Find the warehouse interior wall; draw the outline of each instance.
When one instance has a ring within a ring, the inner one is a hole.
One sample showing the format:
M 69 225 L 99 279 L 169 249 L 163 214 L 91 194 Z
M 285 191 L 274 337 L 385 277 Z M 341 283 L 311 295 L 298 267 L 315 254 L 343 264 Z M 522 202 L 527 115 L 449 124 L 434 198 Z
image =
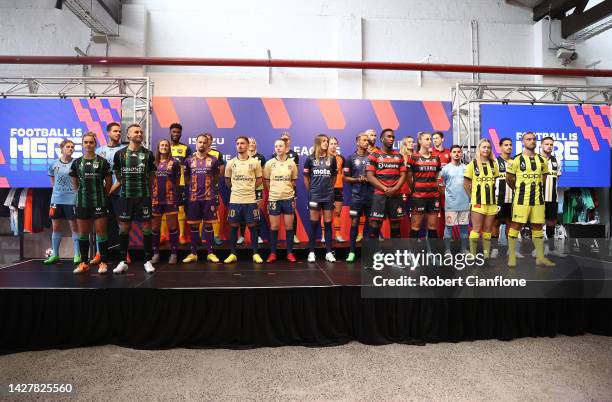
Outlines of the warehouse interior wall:
M 562 42 L 559 21 L 532 22 L 532 10 L 500 0 L 441 0 L 433 2 L 390 0 L 377 1 L 375 7 L 368 1 L 343 1 L 317 0 L 305 2 L 272 0 L 261 2 L 238 1 L 224 2 L 185 0 L 178 2 L 162 0 L 125 0 L 118 37 L 110 39 L 109 45 L 90 43 L 90 30 L 65 7 L 61 11 L 54 8 L 55 0 L 3 0 L 0 4 L 0 54 L 76 55 L 75 47 L 93 56 L 215 57 L 266 59 L 270 50 L 271 58 L 288 59 L 392 61 L 515 66 L 563 67 L 550 48 Z M 492 82 L 529 82 L 590 84 L 611 83 L 609 79 L 487 75 L 429 72 L 367 71 L 311 69 L 198 67 L 89 67 L 84 73 L 81 66 L 44 66 L 6 65 L 1 68 L 5 76 L 33 76 L 150 76 L 155 85 L 155 95 L 180 96 L 253 96 L 338 98 L 433 99 L 450 99 L 450 87 L 456 83 L 477 80 Z M 595 62 L 597 68 L 612 68 L 612 30 L 576 44 L 579 58 L 566 68 L 589 68 Z

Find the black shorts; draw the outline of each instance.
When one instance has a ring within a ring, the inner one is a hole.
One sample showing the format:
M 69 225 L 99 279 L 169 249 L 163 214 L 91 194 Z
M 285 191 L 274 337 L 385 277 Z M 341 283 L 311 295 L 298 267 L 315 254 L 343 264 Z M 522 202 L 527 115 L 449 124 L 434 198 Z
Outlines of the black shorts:
M 120 213 L 120 199 L 119 194 L 120 190 L 116 190 L 113 194 L 113 195 L 109 197 L 110 204 L 110 208 L 109 212 L 113 211 L 112 212 L 112 214 L 117 218 Z
M 334 188 L 334 202 L 343 202 L 343 189 L 341 188 Z
M 60 219 L 73 220 L 76 218 L 76 214 L 75 205 L 61 204 L 51 204 L 49 211 L 49 219 Z
M 503 203 L 498 207 L 500 208 L 497 214 L 496 215 L 496 219 L 503 220 L 507 219 L 511 219 L 512 215 L 512 204 L 510 203 Z
M 558 202 L 545 202 L 545 219 L 547 220 L 551 220 L 558 219 Z
M 389 197 L 382 194 L 373 194 L 371 208 L 370 219 L 374 221 L 380 221 L 386 218 L 390 220 L 399 220 L 405 216 L 405 210 L 403 201 L 401 196 Z
M 108 209 L 105 205 L 104 207 L 76 207 L 76 218 L 82 220 L 87 220 L 103 218 L 108 216 Z
M 119 211 L 118 220 L 124 222 L 134 221 L 147 222 L 151 220 L 152 212 L 152 207 L 151 198 L 147 197 L 131 198 L 127 198 L 121 197 L 119 203 Z
M 426 213 L 435 213 L 440 211 L 440 201 L 438 197 L 426 198 L 419 198 L 413 197 L 410 199 L 411 211 L 413 213 L 419 214 Z

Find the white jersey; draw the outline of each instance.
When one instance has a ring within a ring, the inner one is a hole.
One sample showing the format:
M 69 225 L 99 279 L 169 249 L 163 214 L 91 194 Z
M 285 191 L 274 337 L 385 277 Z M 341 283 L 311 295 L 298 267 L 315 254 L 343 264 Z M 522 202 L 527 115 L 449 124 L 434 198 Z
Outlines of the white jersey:
M 558 187 L 558 177 L 561 176 L 561 164 L 554 155 L 547 159 L 545 155 L 541 155 L 548 164 L 548 173 L 545 180 L 544 187 L 544 202 L 551 202 L 555 203 L 558 202 L 557 185 Z
M 513 193 L 511 188 L 507 183 L 506 176 L 506 172 L 509 166 L 511 166 L 513 159 L 510 159 L 506 161 L 500 156 L 497 157 L 497 162 L 499 170 L 499 175 L 496 179 L 495 188 L 495 195 L 498 205 L 501 205 L 505 203 L 512 203 L 513 199 Z

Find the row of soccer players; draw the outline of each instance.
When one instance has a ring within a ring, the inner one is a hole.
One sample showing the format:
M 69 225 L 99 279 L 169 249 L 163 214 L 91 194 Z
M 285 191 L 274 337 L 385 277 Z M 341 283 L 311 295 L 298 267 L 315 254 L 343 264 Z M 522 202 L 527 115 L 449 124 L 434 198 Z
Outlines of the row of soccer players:
M 170 231 L 171 263 L 176 263 L 177 235 L 177 214 L 182 194 L 188 194 L 185 203 L 191 234 L 191 253 L 183 262 L 196 261 L 200 230 L 199 225 L 204 221 L 204 236 L 209 248 L 208 260 L 219 261 L 212 252 L 211 223 L 215 221 L 218 202 L 218 176 L 226 176 L 226 185 L 232 189 L 228 219 L 232 222 L 231 253 L 226 262 L 236 261 L 235 249 L 238 222 L 247 221 L 254 239 L 258 237 L 255 224 L 259 217 L 259 210 L 251 201 L 253 189 L 257 200 L 261 181 L 256 170 L 244 175 L 244 161 L 252 171 L 258 166 L 246 152 L 245 137 L 237 140 L 238 155 L 223 174 L 224 163 L 218 152 L 211 148 L 212 138 L 210 134 L 197 136 L 197 153 L 191 156 L 187 147 L 180 143 L 180 124 L 171 125 L 171 141 L 160 141 L 156 156 L 142 146 L 142 129 L 136 124 L 128 128 L 129 147 L 120 145 L 120 124 L 112 123 L 107 127 L 109 144 L 99 148 L 96 155 L 97 137 L 90 132 L 83 137 L 84 156 L 73 161 L 74 144 L 68 140 L 61 144 L 62 157 L 50 167 L 49 171 L 54 189 L 51 202 L 50 214 L 53 221 L 53 255 L 44 262 L 51 265 L 59 260 L 59 223 L 65 219 L 70 221 L 75 242 L 75 263 L 79 264 L 75 272 L 83 272 L 89 268 L 87 253 L 89 247 L 88 234 L 95 222 L 98 253 L 90 263 L 98 263 L 100 272 L 106 272 L 107 239 L 106 234 L 107 214 L 110 203 L 119 220 L 122 261 L 114 271 L 123 272 L 127 267 L 130 222 L 134 220 L 143 221 L 143 238 L 146 255 L 153 253 L 151 259 L 146 258 L 145 268 L 150 272 L 159 258 L 159 232 L 161 216 L 166 215 Z M 337 207 L 342 191 L 338 187 L 338 164 L 344 164 L 344 157 L 329 155 L 329 137 L 320 134 L 315 141 L 315 152 L 307 159 L 304 169 L 311 213 L 311 227 L 318 223 L 321 211 L 325 221 L 327 245 L 327 261 L 335 261 L 331 248 L 331 211 Z M 275 143 L 275 157 L 271 160 L 266 179 L 269 190 L 269 209 L 271 225 L 271 253 L 267 261 L 274 262 L 279 215 L 284 215 L 288 239 L 293 238 L 293 217 L 295 213 L 295 179 L 273 174 L 276 168 L 283 170 L 285 160 L 291 174 L 297 175 L 297 155 L 292 151 L 287 152 L 289 135 L 284 133 L 283 138 Z M 353 184 L 353 204 L 351 210 L 354 229 L 358 226 L 359 215 L 370 216 L 370 190 L 363 187 L 369 185 L 366 170 L 369 154 L 379 155 L 379 150 L 374 147 L 376 133 L 371 132 L 357 137 L 358 149 L 344 168 L 349 174 L 344 181 Z M 372 233 L 378 231 L 378 221 L 385 217 L 386 201 L 380 198 L 372 218 Z M 354 261 L 356 236 L 351 230 L 351 251 L 348 260 Z M 314 230 L 311 229 L 309 261 L 314 261 Z M 394 137 L 391 130 L 386 130 L 391 136 L 383 147 L 391 150 Z M 382 173 L 377 174 L 383 182 L 389 184 L 389 176 Z M 288 260 L 295 260 L 289 241 Z M 402 159 L 395 154 L 392 161 L 399 166 Z M 254 243 L 254 261 L 261 262 Z M 395 213 L 399 218 L 404 213 L 400 205 Z M 399 184 L 400 173 L 395 177 L 398 187 L 407 188 Z M 395 190 L 386 195 L 394 196 L 400 193 Z M 181 185 L 187 183 L 186 193 Z M 115 177 L 110 181 L 114 169 Z
M 159 143 L 156 157 L 142 146 L 142 130 L 138 125 L 128 127 L 129 146 L 113 153 L 112 159 L 117 182 L 110 183 L 111 167 L 106 154 L 95 156 L 96 136 L 88 133 L 83 138 L 84 156 L 72 162 L 70 156 L 75 145 L 68 141 L 62 144 L 62 158 L 49 169 L 55 185 L 51 211 L 55 229 L 56 221 L 77 217 L 79 256 L 85 256 L 89 247 L 87 234 L 95 220 L 100 261 L 99 271 L 106 272 L 106 215 L 108 208 L 106 195 L 118 193 L 113 206 L 120 221 L 120 247 L 123 259 L 114 272 L 124 272 L 127 268 L 130 220 L 143 220 L 145 255 L 145 270 L 152 272 L 154 263 L 159 259 L 159 220 L 165 213 L 169 221 L 171 244 L 171 263 L 176 263 L 177 217 L 180 194 L 181 164 L 171 156 L 171 142 L 166 140 Z M 381 219 L 390 218 L 392 237 L 399 237 L 398 221 L 405 213 L 401 199 L 413 188 L 411 203 L 413 213 L 411 237 L 416 237 L 423 215 L 427 214 L 428 237 L 434 237 L 439 203 L 437 173 L 441 168 L 439 158 L 431 154 L 431 136 L 427 133 L 418 134 L 419 152 L 406 159 L 393 150 L 394 132 L 387 129 L 380 134 L 382 150 L 373 149 L 367 134 L 357 136 L 357 151 L 347 160 L 345 181 L 353 185 L 351 209 L 351 252 L 348 260 L 353 261 L 357 225 L 361 215 L 370 216 L 371 236 L 377 237 Z M 276 260 L 276 240 L 280 215 L 284 216 L 287 239 L 292 239 L 297 164 L 287 157 L 287 142 L 282 140 L 274 142 L 276 157 L 267 162 L 263 170 L 258 161 L 248 155 L 248 138 L 240 136 L 236 142 L 238 156 L 230 161 L 224 174 L 226 185 L 232 189 L 230 201 L 228 219 L 232 225 L 231 254 L 224 262 L 235 262 L 238 223 L 246 220 L 254 240 L 258 237 L 255 223 L 259 217 L 256 194 L 265 172 L 267 188 L 270 194 L 268 207 L 271 219 L 271 253 L 267 261 Z M 209 261 L 218 262 L 218 258 L 212 253 L 212 221 L 216 218 L 217 196 L 217 183 L 223 159 L 210 153 L 210 137 L 201 134 L 197 139 L 197 153 L 185 158 L 183 162 L 187 192 L 187 215 L 191 230 L 191 253 L 183 262 L 196 262 L 200 230 L 199 225 L 203 221 Z M 309 205 L 311 225 L 309 261 L 314 261 L 314 233 L 322 212 L 326 225 L 327 261 L 335 261 L 331 248 L 331 212 L 334 208 L 334 184 L 338 171 L 335 159 L 328 154 L 329 140 L 324 134 L 315 138 L 314 151 L 304 165 L 305 184 L 309 192 Z M 488 178 L 499 179 L 499 165 L 492 161 L 491 147 L 480 143 L 478 157 L 469 165 L 473 168 L 464 174 L 477 184 L 467 191 L 472 191 L 472 218 L 474 229 L 470 237 L 475 240 L 481 230 L 487 255 L 488 223 L 494 207 L 496 214 L 495 187 Z M 448 207 L 447 223 L 464 225 L 465 215 Z M 120 126 L 109 126 L 110 146 L 120 135 Z M 75 203 L 71 216 L 70 204 L 57 198 L 69 196 L 77 188 Z M 263 262 L 257 251 L 257 244 L 253 241 L 253 261 Z M 72 189 L 61 174 L 61 168 L 70 172 Z M 75 272 L 87 271 L 89 265 L 82 260 Z M 290 240 L 288 246 L 288 260 L 294 261 Z M 490 160 L 490 170 L 480 159 L 485 156 Z M 370 197 L 371 191 L 363 186 L 374 186 L 374 194 Z M 58 258 L 55 253 L 46 263 L 51 263 Z M 153 226 L 157 235 L 153 236 L 151 221 L 153 216 Z M 53 230 L 54 249 L 57 236 Z

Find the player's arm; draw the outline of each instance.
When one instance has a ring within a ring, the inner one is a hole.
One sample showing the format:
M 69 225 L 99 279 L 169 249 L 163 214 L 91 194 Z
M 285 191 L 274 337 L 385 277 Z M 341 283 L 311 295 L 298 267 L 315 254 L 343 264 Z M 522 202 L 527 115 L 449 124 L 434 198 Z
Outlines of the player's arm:
M 121 187 L 121 159 L 120 155 L 121 151 L 117 152 L 116 152 L 113 158 L 113 169 L 116 179 L 116 183 L 117 187 Z
M 467 164 L 467 165 L 465 169 L 464 176 L 464 188 L 469 198 L 471 196 L 472 186 L 472 181 L 474 174 L 474 160 Z
M 110 195 L 110 191 L 112 186 L 112 174 L 109 173 L 104 179 L 104 185 L 105 193 L 108 195 Z
M 515 190 L 516 182 L 516 178 L 515 174 L 507 172 L 506 173 L 506 182 L 510 188 L 514 191 Z
M 392 187 L 388 193 L 390 194 L 388 195 L 395 195 L 401 188 L 405 182 L 406 180 L 406 176 L 407 172 L 406 171 L 402 171 L 401 170 L 399 179 L 397 183 Z
M 256 171 L 255 169 L 256 177 L 255 186 L 256 188 L 263 184 L 263 175 L 262 166 L 258 165 L 256 165 Z
M 303 174 L 304 185 L 308 191 L 310 190 L 310 186 L 311 180 L 310 176 L 312 167 L 311 159 L 307 158 L 304 165 Z M 297 166 L 297 161 L 296 164 Z
M 71 180 L 72 186 L 74 191 L 77 191 L 79 187 L 78 175 L 77 173 L 76 164 L 74 163 L 73 162 L 70 168 L 69 175 Z
M 229 165 L 227 169 L 223 169 L 223 175 L 225 183 L 226 186 L 230 189 L 232 188 L 231 177 L 232 173 L 232 169 Z M 220 166 L 219 168 L 220 176 L 221 174 L 221 170 L 222 166 Z
M 338 173 L 337 168 L 336 157 L 332 158 L 331 166 L 331 181 L 332 187 L 334 187 L 336 182 L 337 175 Z
M 386 188 L 375 176 L 374 172 L 372 171 L 367 171 L 367 178 L 369 183 L 374 187 L 384 192 L 386 192 Z
M 466 192 L 469 197 L 471 195 L 472 187 L 472 181 L 470 178 L 466 177 L 464 177 L 464 181 L 463 185 Z
M 343 181 L 346 183 L 353 184 L 358 183 L 361 179 L 352 177 L 353 173 L 353 167 L 352 158 L 349 157 L 348 161 L 346 163 L 343 168 L 344 172 Z

